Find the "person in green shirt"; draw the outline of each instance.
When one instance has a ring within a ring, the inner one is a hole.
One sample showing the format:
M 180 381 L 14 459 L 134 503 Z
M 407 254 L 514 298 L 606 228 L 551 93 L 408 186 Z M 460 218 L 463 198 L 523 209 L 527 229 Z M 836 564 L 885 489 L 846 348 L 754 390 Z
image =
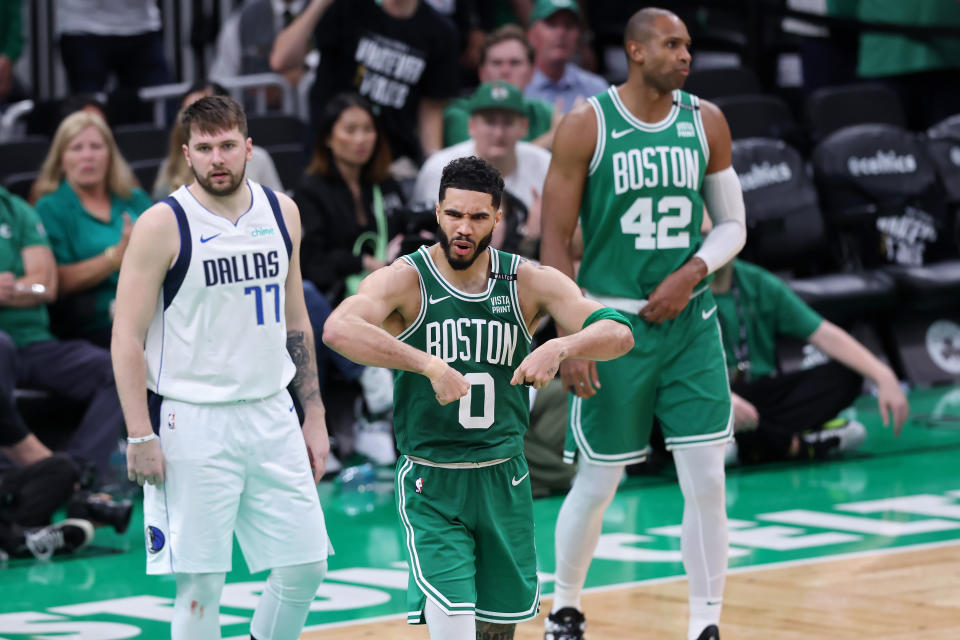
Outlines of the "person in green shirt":
M 818 454 L 838 447 L 845 449 L 858 445 L 866 434 L 861 424 L 853 422 L 828 424 L 837 428 L 821 428 L 852 402 L 860 392 L 864 376 L 876 384 L 878 405 L 885 426 L 891 424 L 898 435 L 909 412 L 907 400 L 893 371 L 844 330 L 824 319 L 799 298 L 782 280 L 761 267 L 736 259 L 718 270 L 710 286 L 716 301 L 731 385 L 735 420 L 736 454 L 741 462 L 794 458 L 811 449 Z M 779 336 L 790 336 L 808 342 L 835 361 L 783 375 L 778 372 L 776 349 Z M 728 449 L 728 463 L 735 452 Z
M 109 468 L 109 456 L 114 450 L 123 430 L 123 421 L 113 376 L 109 352 L 83 341 L 58 341 L 50 331 L 46 304 L 55 299 L 57 290 L 57 269 L 45 231 L 36 212 L 24 201 L 0 187 L 0 451 L 17 466 L 28 465 L 50 456 L 51 452 L 32 434 L 13 404 L 13 392 L 18 387 L 43 390 L 87 404 L 80 422 L 66 441 L 62 449 L 82 466 L 89 462 L 101 477 Z
M 26 97 L 18 83 L 13 71 L 13 66 L 20 57 L 22 53 L 24 41 L 23 36 L 22 7 L 24 3 L 20 0 L 0 0 L 0 105 Z
M 48 235 L 58 266 L 60 296 L 53 310 L 53 332 L 61 338 L 82 338 L 105 348 L 109 347 L 115 294 L 119 269 L 134 221 L 153 203 L 145 191 L 137 187 L 136 178 L 120 153 L 108 126 L 99 116 L 88 111 L 78 111 L 66 117 L 58 128 L 31 193 Z
M 500 81 L 509 83 L 523 91 L 532 78 L 534 51 L 521 28 L 516 25 L 505 25 L 490 34 L 484 43 L 477 72 L 481 83 Z M 528 132 L 523 141 L 532 143 L 549 150 L 552 146 L 553 134 L 561 116 L 559 109 L 542 100 L 536 99 L 524 99 L 524 106 L 529 125 Z M 471 113 L 470 98 L 461 98 L 451 102 L 443 113 L 443 143 L 446 148 L 469 139 L 468 123 Z

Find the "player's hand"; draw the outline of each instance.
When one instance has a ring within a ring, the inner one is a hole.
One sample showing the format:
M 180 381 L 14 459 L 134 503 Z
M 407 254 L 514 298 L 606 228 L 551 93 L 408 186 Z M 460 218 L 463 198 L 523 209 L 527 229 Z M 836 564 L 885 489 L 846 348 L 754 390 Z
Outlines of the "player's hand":
M 649 322 L 654 323 L 661 323 L 667 320 L 675 318 L 688 304 L 694 287 L 703 277 L 705 273 L 705 266 L 698 268 L 687 263 L 672 273 L 660 283 L 648 298 L 648 303 L 641 311 L 639 315 Z
M 467 394 L 470 388 L 470 384 L 466 380 L 464 376 L 458 371 L 447 365 L 445 370 L 442 375 L 430 381 L 435 392 L 436 398 L 440 405 L 444 406 L 458 400 Z
M 303 424 L 302 431 L 306 446 L 310 465 L 312 470 L 314 482 L 318 483 L 324 474 L 330 451 L 330 446 L 328 434 L 324 419 L 306 416 Z
M 759 416 L 757 409 L 753 404 L 736 394 L 731 393 L 731 398 L 734 415 L 734 430 L 736 433 L 755 430 L 758 426 Z
M 145 442 L 128 444 L 126 453 L 128 470 L 128 479 L 142 486 L 146 483 L 156 486 L 163 484 L 165 471 L 165 462 L 159 439 L 154 438 Z
M 511 385 L 530 385 L 537 389 L 544 387 L 556 376 L 561 362 L 559 351 L 552 346 L 549 341 L 532 352 L 522 361 L 515 371 L 511 380 Z
M 595 395 L 601 386 L 598 375 L 595 361 L 580 359 L 569 359 L 563 361 L 559 367 L 563 387 L 569 392 L 581 398 L 589 398 Z
M 894 434 L 899 435 L 909 414 L 909 407 L 907 399 L 900 386 L 895 376 L 892 374 L 879 381 L 877 395 L 878 405 L 884 428 L 890 426 L 892 421 Z

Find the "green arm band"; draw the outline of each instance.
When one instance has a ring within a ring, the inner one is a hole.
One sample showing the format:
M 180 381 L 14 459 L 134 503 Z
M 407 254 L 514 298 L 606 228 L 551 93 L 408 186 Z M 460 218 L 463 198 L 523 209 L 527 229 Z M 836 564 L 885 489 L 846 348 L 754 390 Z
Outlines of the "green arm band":
M 607 307 L 603 307 L 590 314 L 584 322 L 582 328 L 583 329 L 600 320 L 609 319 L 624 324 L 632 331 L 633 327 L 629 319 L 617 310 Z

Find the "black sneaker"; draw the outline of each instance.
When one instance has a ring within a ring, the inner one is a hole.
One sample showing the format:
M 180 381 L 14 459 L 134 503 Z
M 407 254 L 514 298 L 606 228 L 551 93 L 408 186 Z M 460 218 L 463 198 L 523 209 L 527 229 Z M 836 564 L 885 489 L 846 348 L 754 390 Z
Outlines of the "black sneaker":
M 45 560 L 58 553 L 71 553 L 85 546 L 93 539 L 94 533 L 93 525 L 86 520 L 69 518 L 43 528 L 31 530 L 24 533 L 25 538 L 24 547 L 31 555 L 40 560 Z
M 710 625 L 703 629 L 703 630 L 696 640 L 719 640 L 720 637 L 718 627 L 715 625 Z
M 550 614 L 545 620 L 545 629 L 544 640 L 583 640 L 586 626 L 585 617 L 583 613 L 572 607 L 564 607 Z

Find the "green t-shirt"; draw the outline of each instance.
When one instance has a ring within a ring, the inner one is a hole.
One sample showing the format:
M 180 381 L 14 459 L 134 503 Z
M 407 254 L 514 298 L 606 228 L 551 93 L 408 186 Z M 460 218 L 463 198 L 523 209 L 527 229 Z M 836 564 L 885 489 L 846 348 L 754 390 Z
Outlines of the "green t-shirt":
M 453 101 L 444 111 L 443 118 L 443 142 L 445 148 L 469 139 L 468 122 L 470 115 L 468 99 L 462 98 Z M 543 100 L 525 98 L 526 113 L 529 123 L 528 135 L 522 140 L 528 142 L 537 138 L 550 130 L 553 109 L 551 105 Z
M 747 355 L 750 363 L 749 380 L 768 376 L 776 371 L 777 356 L 776 341 L 778 335 L 787 335 L 806 341 L 819 327 L 824 319 L 799 298 L 780 278 L 760 267 L 737 259 L 734 263 L 734 282 L 738 288 L 744 320 L 747 326 Z M 740 322 L 735 297 L 731 292 L 721 294 L 713 293 L 718 309 L 718 316 L 722 332 L 727 364 L 732 371 L 737 365 L 736 350 L 740 341 Z
M 25 201 L 0 187 L 0 272 L 11 272 L 18 278 L 24 275 L 22 252 L 24 248 L 34 246 L 49 246 L 46 234 L 37 214 Z M 46 305 L 38 305 L 33 307 L 0 307 L 0 329 L 8 334 L 17 346 L 21 347 L 31 343 L 53 339 L 49 329 L 49 317 Z
M 129 198 L 122 198 L 116 195 L 111 196 L 110 222 L 101 222 L 84 209 L 79 198 L 67 182 L 63 181 L 56 191 L 39 199 L 35 207 L 45 227 L 57 262 L 61 266 L 76 263 L 98 256 L 108 247 L 116 244 L 120 241 L 123 225 L 122 213 L 127 212 L 134 222 L 141 213 L 153 204 L 150 198 L 142 189 L 134 189 Z M 111 326 L 112 320 L 110 309 L 115 298 L 118 275 L 116 271 L 91 289 L 74 295 L 75 301 L 83 303 L 71 305 L 71 333 L 82 334 Z
M 858 74 L 862 77 L 878 77 L 960 67 L 960 38 L 938 37 L 925 38 L 907 37 L 895 34 L 863 32 L 860 39 Z M 860 0 L 858 7 L 858 17 L 865 21 L 920 26 L 960 27 L 960 2 L 944 0 Z M 945 86 L 944 91 L 952 90 Z

